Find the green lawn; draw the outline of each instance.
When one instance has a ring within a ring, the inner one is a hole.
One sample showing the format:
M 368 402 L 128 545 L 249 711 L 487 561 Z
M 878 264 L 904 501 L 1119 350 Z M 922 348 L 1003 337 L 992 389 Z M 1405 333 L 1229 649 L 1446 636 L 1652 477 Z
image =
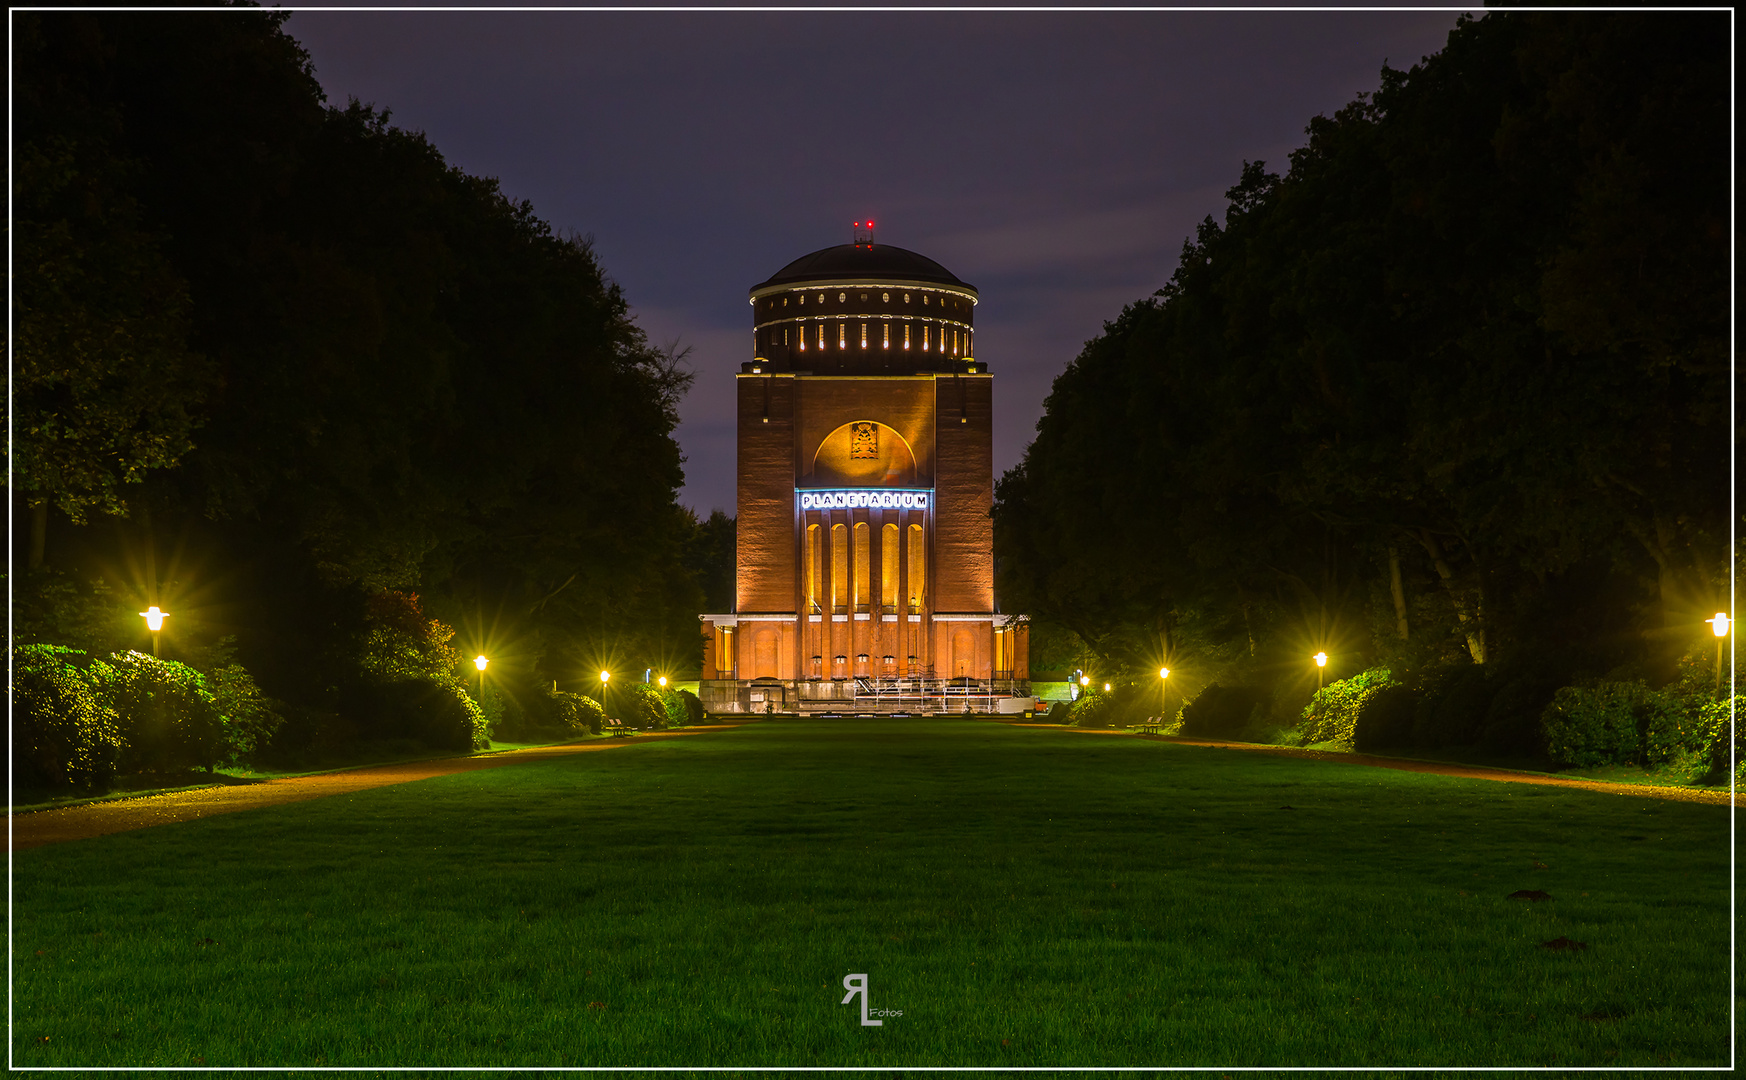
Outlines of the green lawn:
M 1477 781 L 974 720 L 776 721 L 19 852 L 14 866 L 14 1062 L 33 1065 L 1714 1065 L 1728 1062 L 1728 810 L 1723 807 Z M 841 1002 L 848 973 L 869 974 L 874 1008 L 903 1011 L 875 1029 Z M 1544 903 L 1505 900 L 1519 888 L 1550 893 Z M 1582 951 L 1539 947 L 1560 937 L 1588 943 Z

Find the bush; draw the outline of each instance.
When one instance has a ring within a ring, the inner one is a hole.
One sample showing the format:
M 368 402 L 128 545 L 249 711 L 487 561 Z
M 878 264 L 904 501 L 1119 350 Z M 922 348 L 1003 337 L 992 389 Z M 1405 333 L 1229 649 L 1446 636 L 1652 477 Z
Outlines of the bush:
M 163 660 L 132 650 L 93 663 L 90 670 L 99 700 L 115 714 L 126 746 L 119 763 L 122 772 L 173 772 L 195 768 L 210 769 L 229 756 L 224 721 L 213 696 L 199 672 L 181 663 Z
M 376 735 L 416 739 L 431 748 L 464 752 L 489 748 L 489 734 L 484 714 L 463 687 L 456 682 L 414 678 L 368 686 L 360 692 L 361 703 L 371 712 Z
M 31 776 L 43 784 L 100 789 L 113 777 L 125 745 L 115 713 L 102 703 L 90 675 L 74 662 L 86 654 L 51 645 L 25 645 L 15 650 L 12 692 L 14 755 Z
M 1181 735 L 1202 738 L 1240 739 L 1252 732 L 1262 721 L 1267 702 L 1266 695 L 1258 689 L 1247 687 L 1226 687 L 1214 682 L 1181 708 Z
M 1702 758 L 1707 768 L 1700 782 L 1711 785 L 1728 783 L 1730 742 L 1729 731 L 1731 710 L 1735 729 L 1732 745 L 1734 761 L 1734 784 L 1746 787 L 1746 696 L 1737 696 L 1731 699 L 1711 700 L 1703 703 L 1698 712 L 1697 722 L 1703 738 Z
M 1495 695 L 1495 689 L 1483 668 L 1464 662 L 1426 680 L 1424 692 L 1415 709 L 1412 740 L 1413 745 L 1433 748 L 1471 745 L 1478 741 Z
M 684 727 L 693 722 L 692 714 L 680 691 L 668 689 L 658 689 L 665 716 L 666 727 Z
M 1376 688 L 1361 699 L 1353 727 L 1353 744 L 1355 749 L 1368 751 L 1383 748 L 1397 748 L 1409 745 L 1412 739 L 1415 715 L 1420 695 L 1402 684 L 1390 682 Z
M 1337 743 L 1349 747 L 1353 745 L 1359 715 L 1371 697 L 1392 682 L 1389 668 L 1378 667 L 1335 682 L 1319 690 L 1305 708 L 1293 737 L 1299 746 L 1317 743 Z
M 1068 725 L 1084 728 L 1107 728 L 1116 723 L 1117 718 L 1113 693 L 1095 692 L 1086 690 L 1070 705 L 1068 717 L 1062 722 Z
M 555 726 L 574 734 L 588 733 L 599 734 L 606 714 L 599 702 L 585 695 L 560 691 L 547 691 L 545 696 L 546 716 L 549 726 Z
M 1560 688 L 1541 715 L 1541 732 L 1548 755 L 1559 765 L 1581 767 L 1617 764 L 1660 765 L 1684 753 L 1701 750 L 1705 734 L 1684 701 L 1673 695 L 1651 690 L 1641 681 L 1626 682 L 1600 682 L 1589 686 Z
M 638 730 L 661 730 L 668 726 L 668 713 L 663 693 L 651 684 L 641 683 L 632 687 L 628 711 L 630 715 L 620 718 L 630 726 Z
M 705 711 L 700 699 L 696 694 L 686 690 L 678 690 L 676 694 L 684 711 L 686 725 L 702 724 L 705 719 Z
M 1488 752 L 1511 754 L 1533 754 L 1544 749 L 1540 719 L 1557 690 L 1569 677 L 1567 671 L 1554 674 L 1545 670 L 1530 670 L 1514 675 L 1493 673 L 1492 681 L 1496 689 L 1487 708 L 1479 739 L 1480 745 Z
M 223 723 L 226 748 L 232 760 L 246 759 L 268 745 L 284 722 L 279 703 L 262 694 L 252 677 L 242 665 L 232 663 L 215 668 L 208 674 L 207 683 Z

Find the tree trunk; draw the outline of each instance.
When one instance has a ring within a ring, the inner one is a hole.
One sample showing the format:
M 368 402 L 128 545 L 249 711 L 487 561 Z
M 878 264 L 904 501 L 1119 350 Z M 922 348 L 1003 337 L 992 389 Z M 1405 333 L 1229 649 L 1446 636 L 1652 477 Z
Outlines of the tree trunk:
M 40 569 L 44 563 L 48 514 L 48 504 L 45 500 L 29 506 L 30 520 L 30 542 L 28 560 L 28 568 L 33 571 Z
M 1470 613 L 1466 598 L 1456 589 L 1454 572 L 1444 557 L 1439 544 L 1429 530 L 1421 529 L 1417 537 L 1430 557 L 1461 624 L 1473 663 L 1483 665 L 1486 659 L 1486 650 L 1483 629 L 1478 618 L 1480 612 L 1476 610 Z
M 1393 601 L 1397 620 L 1397 634 L 1402 641 L 1409 640 L 1409 627 L 1408 612 L 1400 567 L 1399 552 L 1393 545 L 1388 548 L 1390 583 Z

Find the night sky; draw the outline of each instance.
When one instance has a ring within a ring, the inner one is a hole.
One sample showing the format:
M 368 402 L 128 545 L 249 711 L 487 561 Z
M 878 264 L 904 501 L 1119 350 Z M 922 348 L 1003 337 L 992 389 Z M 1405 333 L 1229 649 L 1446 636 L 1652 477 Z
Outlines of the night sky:
M 927 254 L 979 289 L 977 353 L 994 374 L 996 475 L 1019 461 L 1055 376 L 1123 305 L 1165 284 L 1196 221 L 1221 210 L 1246 158 L 1282 171 L 1308 120 L 1376 87 L 1383 62 L 1404 69 L 1442 46 L 1456 12 L 854 13 L 296 12 L 286 28 L 308 48 L 332 103 L 354 97 L 392 110 L 396 125 L 424 131 L 453 165 L 493 178 L 560 231 L 589 235 L 652 340 L 689 345 L 697 381 L 684 405 L 679 438 L 688 460 L 682 501 L 701 512 L 734 508 L 733 371 L 752 354 L 747 289 L 799 255 L 851 240 L 851 221 L 872 217 L 879 241 Z

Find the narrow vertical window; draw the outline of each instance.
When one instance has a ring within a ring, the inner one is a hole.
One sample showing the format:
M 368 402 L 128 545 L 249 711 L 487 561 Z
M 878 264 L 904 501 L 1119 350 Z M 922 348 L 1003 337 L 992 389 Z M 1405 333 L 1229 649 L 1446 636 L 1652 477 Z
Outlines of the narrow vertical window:
M 882 557 L 881 562 L 882 578 L 881 601 L 883 614 L 897 614 L 900 563 L 900 533 L 897 524 L 885 524 L 882 529 Z
M 887 321 L 883 323 L 883 336 L 882 349 L 889 349 L 890 343 L 890 323 Z
M 806 555 L 806 570 L 808 613 L 817 613 L 820 584 L 820 526 L 816 524 L 807 526 Z
M 861 349 L 866 349 L 868 345 L 867 324 L 863 321 L 860 325 L 861 336 L 860 345 Z
M 926 557 L 923 545 L 923 527 L 918 524 L 911 524 L 908 531 L 908 613 L 919 615 L 926 600 L 925 586 Z
M 849 570 L 848 530 L 845 524 L 839 523 L 831 526 L 831 543 L 832 575 L 831 590 L 833 614 L 846 614 Z
M 907 322 L 904 326 L 903 349 L 908 350 L 911 344 L 911 327 Z
M 855 584 L 853 600 L 855 613 L 867 612 L 870 601 L 870 530 L 868 522 L 855 522 L 853 540 L 854 568 L 853 575 Z
M 839 321 L 838 326 L 839 335 L 838 336 L 838 349 L 846 349 L 846 322 Z
M 826 327 L 821 321 L 818 327 L 818 347 L 823 350 L 826 346 Z
M 930 334 L 931 328 L 924 325 L 923 329 L 924 331 L 922 349 L 924 351 L 929 351 L 930 347 Z

